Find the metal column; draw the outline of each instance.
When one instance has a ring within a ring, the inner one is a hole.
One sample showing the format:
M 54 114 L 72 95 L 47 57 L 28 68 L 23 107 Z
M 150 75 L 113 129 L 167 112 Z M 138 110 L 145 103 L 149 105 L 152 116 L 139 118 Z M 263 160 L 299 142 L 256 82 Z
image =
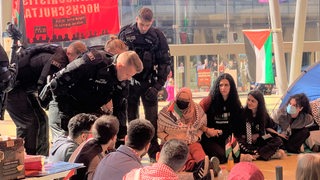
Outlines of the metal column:
M 294 26 L 294 34 L 293 39 L 292 54 L 291 58 L 290 75 L 289 84 L 293 83 L 298 76 L 299 76 L 301 72 L 302 60 L 303 49 L 304 43 L 305 28 L 306 24 L 307 4 L 308 0 L 297 0 L 296 5 L 295 21 Z
M 276 67 L 277 77 L 279 81 L 277 85 L 279 90 L 279 94 L 285 94 L 287 90 L 288 86 L 287 74 L 286 69 L 284 53 L 283 46 L 283 40 L 282 31 L 275 31 L 273 34 L 274 48 L 274 52 Z M 272 29 L 276 30 L 281 29 L 282 25 L 281 24 L 281 16 L 279 8 L 279 0 L 269 0 L 269 6 L 270 10 L 271 22 Z

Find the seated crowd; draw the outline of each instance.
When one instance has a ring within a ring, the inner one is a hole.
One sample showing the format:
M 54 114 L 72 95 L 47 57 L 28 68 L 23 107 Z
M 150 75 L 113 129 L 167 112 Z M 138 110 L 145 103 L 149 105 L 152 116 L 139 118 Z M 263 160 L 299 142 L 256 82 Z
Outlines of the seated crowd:
M 68 122 L 68 132 L 56 138 L 50 148 L 49 157 L 50 162 L 66 161 L 84 164 L 85 168 L 81 168 L 69 179 L 110 179 L 114 180 L 129 179 L 164 179 L 168 180 L 179 179 L 180 171 L 192 173 L 194 179 L 212 179 L 217 176 L 221 170 L 220 165 L 227 163 L 228 159 L 233 159 L 236 164 L 230 172 L 229 179 L 236 179 L 240 177 L 244 179 L 263 179 L 263 175 L 251 161 L 258 160 L 283 159 L 289 153 L 303 153 L 305 145 L 314 152 L 320 152 L 319 107 L 320 100 L 310 102 L 304 93 L 292 95 L 284 106 L 280 108 L 273 119 L 268 113 L 263 95 L 259 90 L 248 92 L 246 105 L 242 106 L 233 77 L 227 73 L 222 73 L 215 81 L 208 96 L 204 98 L 198 104 L 193 100 L 191 90 L 185 87 L 181 88 L 170 102 L 159 111 L 156 125 L 145 119 L 136 119 L 129 122 L 127 128 L 118 117 L 109 114 L 114 111 L 121 115 L 120 103 L 114 98 L 102 107 L 108 109 L 103 113 L 82 113 L 74 115 Z M 306 176 L 319 178 L 318 172 L 307 173 L 312 171 L 311 165 L 306 162 L 310 159 L 317 161 L 319 157 L 305 155 L 299 159 L 297 170 L 297 179 L 302 179 Z M 149 166 L 144 166 L 141 161 L 143 156 L 147 154 L 154 138 L 159 138 L 161 149 L 156 156 L 157 161 Z M 113 55 L 127 51 L 127 47 L 119 40 L 114 39 L 107 42 L 105 50 Z M 132 75 L 142 70 L 142 63 L 139 69 L 125 75 L 129 77 L 120 77 L 126 70 L 121 68 L 128 64 L 116 58 L 115 63 L 122 62 L 115 67 L 115 72 L 119 72 L 117 83 L 131 79 Z M 244 173 L 245 168 L 253 170 L 252 171 Z M 119 143 L 119 139 L 124 140 L 124 144 Z M 125 89 L 118 84 L 119 89 Z M 319 162 L 314 162 L 315 167 Z M 112 106 L 118 108 L 112 110 Z M 125 59 L 124 55 L 119 57 Z
M 319 152 L 319 141 L 317 135 L 320 131 L 314 118 L 316 112 L 312 110 L 312 106 L 319 107 L 319 103 L 316 105 L 309 101 L 304 93 L 291 96 L 285 106 L 279 110 L 274 121 L 268 114 L 263 94 L 257 90 L 249 92 L 245 108 L 241 104 L 232 77 L 228 74 L 222 74 L 218 78 L 214 87 L 208 97 L 204 98 L 199 104 L 193 101 L 191 92 L 189 88 L 181 88 L 172 101 L 159 112 L 157 133 L 149 121 L 138 119 L 131 121 L 128 127 L 124 145 L 115 148 L 116 138 L 119 128 L 117 118 L 111 115 L 104 115 L 98 118 L 93 115 L 81 113 L 71 118 L 68 125 L 69 131 L 69 136 L 60 136 L 52 145 L 49 157 L 49 161 L 64 161 L 84 163 L 86 167 L 78 170 L 76 174 L 70 179 L 104 179 L 108 177 L 112 179 L 158 179 L 179 179 L 179 171 L 193 172 L 194 179 L 210 179 L 217 176 L 220 170 L 219 163 L 226 163 L 229 154 L 237 164 L 230 170 L 229 179 L 237 179 L 237 177 L 244 177 L 244 179 L 263 179 L 263 173 L 250 161 L 259 160 L 281 159 L 285 157 L 287 153 L 300 153 L 304 151 L 304 144 L 314 152 Z M 162 149 L 157 155 L 157 162 L 147 166 L 142 165 L 141 160 L 146 153 L 155 134 L 161 142 Z M 306 155 L 299 158 L 297 170 L 297 179 L 303 179 L 302 176 L 318 177 L 316 172 L 309 174 L 311 165 L 306 163 L 309 159 L 318 160 L 318 155 Z M 226 145 L 234 135 L 236 141 L 231 143 L 231 153 L 226 149 Z M 252 173 L 248 171 L 244 172 L 244 167 L 252 169 Z M 90 133 L 94 135 L 89 138 Z
M 241 104 L 235 81 L 229 73 L 221 73 L 213 82 L 209 94 L 198 103 L 194 101 L 191 90 L 183 86 L 165 107 L 158 111 L 158 93 L 163 88 L 172 64 L 167 40 L 162 32 L 155 28 L 150 28 L 153 23 L 153 12 L 148 8 L 141 8 L 134 24 L 126 26 L 119 33 L 119 39 L 112 37 L 104 47 L 94 46 L 89 48 L 81 41 L 72 42 L 65 50 L 61 47 L 41 47 L 28 48 L 22 53 L 12 54 L 20 63 L 13 76 L 8 79 L 15 79 L 11 92 L 7 93 L 6 109 L 16 125 L 17 137 L 24 138 L 25 152 L 31 155 L 49 155 L 48 161 L 53 163 L 61 161 L 84 164 L 73 174 L 68 174 L 69 179 L 82 180 L 87 179 L 102 180 L 106 179 L 117 180 L 147 180 L 151 179 L 176 180 L 180 179 L 184 172 L 197 180 L 208 180 L 223 174 L 224 169 L 219 164 L 227 164 L 230 180 L 245 179 L 259 180 L 264 179 L 264 175 L 252 161 L 260 160 L 283 159 L 289 153 L 303 153 L 307 147 L 313 153 L 320 152 L 320 99 L 310 102 L 305 93 L 293 94 L 273 116 L 269 116 L 263 94 L 257 89 L 248 93 L 245 106 Z M 299 155 L 295 179 L 320 179 L 320 156 L 312 153 Z M 144 110 L 146 119 L 139 119 L 140 97 Z M 49 151 L 48 120 L 51 130 L 53 142 Z M 150 165 L 145 165 L 141 162 L 146 153 L 150 159 Z M 44 107 L 49 111 L 48 116 L 44 111 Z M 12 87 L 6 85 L 5 90 Z

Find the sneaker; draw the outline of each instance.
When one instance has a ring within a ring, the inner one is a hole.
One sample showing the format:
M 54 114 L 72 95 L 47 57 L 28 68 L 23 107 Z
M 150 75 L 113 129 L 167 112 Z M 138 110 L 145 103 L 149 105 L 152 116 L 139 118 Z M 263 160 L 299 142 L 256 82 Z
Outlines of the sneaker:
M 221 169 L 219 165 L 220 165 L 220 162 L 218 158 L 214 156 L 210 159 L 210 169 L 214 170 L 213 171 L 214 177 L 217 177 L 219 172 L 220 172 Z M 211 176 L 213 177 L 212 174 Z
M 207 178 L 207 177 L 209 170 L 209 160 L 208 156 L 206 156 L 204 157 L 206 158 L 198 163 L 197 164 L 193 173 L 193 176 L 195 180 L 202 180 L 206 178 Z
M 274 155 L 271 156 L 271 159 L 281 159 L 285 157 L 286 157 L 286 152 L 285 154 L 284 150 L 280 149 L 276 151 Z

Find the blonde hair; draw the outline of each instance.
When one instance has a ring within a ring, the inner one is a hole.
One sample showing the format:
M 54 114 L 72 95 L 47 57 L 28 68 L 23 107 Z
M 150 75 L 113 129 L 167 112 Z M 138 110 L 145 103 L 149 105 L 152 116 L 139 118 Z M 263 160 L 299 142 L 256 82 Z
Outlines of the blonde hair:
M 296 172 L 296 180 L 311 180 L 320 179 L 320 155 L 316 154 L 301 154 L 299 155 L 298 156 L 298 160 Z
M 142 72 L 143 68 L 143 64 L 141 60 L 135 51 L 126 51 L 122 53 L 118 56 L 125 56 L 119 60 L 121 61 L 122 59 L 122 62 L 121 63 L 126 66 L 134 66 L 137 73 L 138 73 Z
M 111 36 L 109 40 L 106 43 L 104 47 L 105 51 L 106 51 L 112 54 L 117 54 L 128 50 L 128 48 L 123 41 L 119 39 L 115 36 Z

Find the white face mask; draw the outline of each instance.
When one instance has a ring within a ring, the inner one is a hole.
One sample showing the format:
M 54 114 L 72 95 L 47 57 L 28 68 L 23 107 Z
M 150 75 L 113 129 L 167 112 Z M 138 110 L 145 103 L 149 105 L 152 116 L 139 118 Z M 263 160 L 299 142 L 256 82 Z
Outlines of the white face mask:
M 287 113 L 290 114 L 296 114 L 297 112 L 297 110 L 295 106 L 291 106 L 289 103 L 286 109 Z

